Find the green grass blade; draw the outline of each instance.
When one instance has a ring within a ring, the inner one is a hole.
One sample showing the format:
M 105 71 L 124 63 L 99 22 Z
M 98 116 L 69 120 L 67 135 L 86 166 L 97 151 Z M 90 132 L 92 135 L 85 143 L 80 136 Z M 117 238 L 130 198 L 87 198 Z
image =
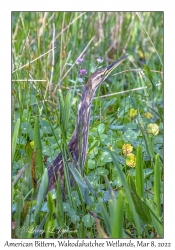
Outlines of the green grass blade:
M 18 237 L 19 239 L 20 237 L 20 227 L 21 217 L 21 213 L 23 209 L 24 199 L 21 193 L 20 193 L 18 197 L 16 209 L 16 221 L 15 232 Z
M 62 193 L 61 184 L 60 173 L 59 173 L 57 181 L 56 199 L 56 216 L 57 222 L 59 227 L 63 227 L 64 225 L 64 217 L 63 206 Z
M 140 116 L 140 121 L 139 126 L 142 134 L 145 141 L 146 146 L 146 150 L 149 157 L 152 159 L 154 158 L 154 149 L 153 144 L 151 139 L 145 130 L 143 126 L 143 122 L 141 117 Z
M 65 104 L 64 101 L 61 90 L 59 89 L 57 92 L 59 101 L 60 113 L 60 126 L 63 130 L 64 125 L 64 121 L 65 117 L 63 116 L 65 116 L 64 109 Z
M 55 212 L 55 206 L 54 201 L 50 192 L 48 192 L 47 197 L 47 206 L 49 213 L 50 219 L 52 216 Z
M 44 233 L 44 226 L 49 215 L 48 212 L 42 219 L 42 220 L 38 226 L 37 228 L 34 224 L 35 231 L 34 229 L 33 231 L 34 233 L 33 238 L 38 238 L 43 235 L 40 233 Z
M 143 166 L 143 162 L 142 157 L 143 159 L 142 153 L 142 149 L 140 145 L 137 148 L 136 164 L 136 188 L 137 194 L 141 197 L 143 197 L 144 191 L 144 179 Z
M 116 199 L 113 189 L 110 184 L 108 179 L 107 176 L 104 176 L 106 184 L 107 185 L 111 200 L 114 202 L 116 201 Z
M 20 125 L 20 118 L 18 118 L 14 128 L 12 139 L 12 163 L 13 163 L 16 150 L 16 148 L 17 140 L 19 136 L 18 137 Z
M 48 186 L 48 173 L 47 169 L 45 169 L 43 174 L 41 182 L 38 193 L 37 198 L 37 199 L 34 215 L 34 220 L 37 225 L 39 220 L 41 208 L 42 206 L 42 202 L 45 196 Z
M 61 135 L 62 143 L 61 148 L 64 165 L 65 187 L 66 186 L 68 194 L 69 199 L 72 207 L 76 208 L 72 199 L 71 192 L 70 177 L 69 170 L 67 162 L 68 153 L 70 156 L 70 160 L 71 158 L 71 156 L 69 151 L 67 147 L 67 143 L 66 138 L 67 140 L 67 135 L 68 123 L 70 115 L 71 98 L 71 94 L 69 91 L 64 101 L 63 96 L 61 90 L 58 90 L 57 92 L 58 94 L 60 110 L 60 117 L 59 115 L 60 121 Z
M 141 225 L 139 217 L 136 211 L 135 206 L 133 202 L 130 190 L 126 180 L 126 178 L 119 165 L 115 158 L 113 153 L 109 150 L 108 149 L 104 149 L 104 151 L 106 151 L 110 154 L 116 168 L 118 172 L 118 174 L 121 180 L 122 184 L 124 187 L 128 201 L 129 202 L 133 217 L 138 233 L 139 236 L 141 233 Z
M 69 166 L 69 167 L 74 178 L 80 190 L 83 201 L 87 204 L 91 204 L 91 201 L 89 195 L 89 190 L 87 185 L 86 184 L 86 183 L 80 174 L 77 169 L 71 166 Z
M 86 175 L 84 175 L 84 179 L 89 189 L 89 190 L 94 197 L 96 196 L 95 190 L 93 186 L 92 186 L 90 181 L 89 180 Z
M 123 229 L 124 213 L 124 196 L 122 191 L 120 191 L 119 194 L 116 205 L 115 204 L 113 201 L 115 208 L 115 212 L 112 217 L 113 217 L 111 228 L 111 238 L 123 238 Z
M 135 185 L 134 181 L 133 181 L 131 176 L 128 175 L 127 179 L 130 187 L 131 189 L 132 198 L 135 205 L 136 210 L 140 218 L 144 223 L 148 223 L 151 222 L 151 218 L 149 210 L 143 199 L 144 198 L 142 198 L 137 194 Z
M 100 200 L 101 214 L 102 218 L 105 224 L 107 232 L 109 233 L 107 234 L 111 234 L 111 223 L 110 218 L 104 203 L 101 201 Z
M 155 158 L 154 171 L 154 200 L 157 206 L 157 213 L 160 218 L 161 214 L 161 178 L 160 167 L 159 154 L 157 154 Z
M 45 224 L 44 228 L 45 236 L 46 239 L 49 238 L 53 237 L 55 225 L 55 220 L 52 218 L 50 218 L 48 217 Z
M 163 225 L 160 220 L 157 216 L 156 212 L 155 214 L 155 210 L 156 210 L 154 205 L 152 201 L 150 200 L 146 200 L 146 204 L 147 204 L 150 210 L 150 214 L 152 219 L 153 225 L 154 225 L 157 232 L 160 237 L 163 238 Z
M 64 110 L 64 127 L 65 135 L 66 137 L 68 127 L 68 123 L 70 115 L 71 105 L 71 92 L 69 91 L 66 96 Z
M 39 122 L 39 118 L 37 116 L 35 119 L 34 134 L 34 148 L 37 149 L 36 154 L 36 163 L 37 169 L 40 175 L 42 175 L 44 170 L 43 168 L 42 153 L 42 148 L 40 136 Z

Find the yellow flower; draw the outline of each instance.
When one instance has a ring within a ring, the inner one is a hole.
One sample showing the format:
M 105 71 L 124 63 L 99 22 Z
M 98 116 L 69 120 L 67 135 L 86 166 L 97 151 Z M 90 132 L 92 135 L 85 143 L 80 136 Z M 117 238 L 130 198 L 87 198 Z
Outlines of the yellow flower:
M 124 144 L 122 147 L 122 151 L 125 156 L 126 154 L 126 156 L 132 152 L 133 148 L 134 147 L 130 144 Z
M 149 123 L 151 124 L 148 124 L 147 128 L 147 132 L 150 134 L 157 135 L 159 132 L 159 126 L 158 125 L 154 123 Z
M 34 141 L 31 141 L 30 144 L 31 148 L 34 149 Z
M 137 114 L 137 110 L 136 110 L 132 108 L 131 108 L 129 112 L 129 115 L 132 120 Z
M 149 119 L 154 116 L 149 112 L 147 112 L 144 114 L 145 118 L 149 118 Z
M 126 160 L 126 164 L 127 166 L 132 167 L 134 168 L 136 164 L 136 158 L 134 154 L 130 153 L 129 155 L 128 153 Z

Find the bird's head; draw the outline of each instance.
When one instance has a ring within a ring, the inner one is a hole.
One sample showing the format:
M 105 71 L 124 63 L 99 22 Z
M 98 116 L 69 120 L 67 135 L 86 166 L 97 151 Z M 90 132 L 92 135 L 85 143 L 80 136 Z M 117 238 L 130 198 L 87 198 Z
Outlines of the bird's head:
M 123 57 L 118 60 L 107 67 L 103 69 L 95 71 L 91 76 L 90 78 L 92 86 L 93 89 L 98 87 L 109 75 L 115 68 L 125 60 L 128 56 L 129 55 L 127 55 Z

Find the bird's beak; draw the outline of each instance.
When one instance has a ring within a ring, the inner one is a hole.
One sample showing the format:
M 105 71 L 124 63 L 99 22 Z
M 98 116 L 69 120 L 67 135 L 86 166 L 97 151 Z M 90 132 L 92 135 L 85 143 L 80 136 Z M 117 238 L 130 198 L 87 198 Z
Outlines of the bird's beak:
M 120 64 L 129 56 L 127 55 L 124 56 L 118 60 L 107 67 L 104 73 L 106 77 L 105 78 Z

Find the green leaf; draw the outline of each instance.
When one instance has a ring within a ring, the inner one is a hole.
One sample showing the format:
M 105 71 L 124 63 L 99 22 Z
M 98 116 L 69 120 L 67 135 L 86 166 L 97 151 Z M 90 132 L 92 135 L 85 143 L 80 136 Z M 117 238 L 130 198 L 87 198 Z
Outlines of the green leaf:
M 63 207 L 62 194 L 61 181 L 60 174 L 59 172 L 57 182 L 56 197 L 56 217 L 59 228 L 60 227 L 64 226 L 64 216 Z M 69 206 L 70 208 L 70 205 Z
M 96 165 L 96 161 L 92 159 L 89 159 L 88 162 L 88 169 L 94 169 Z
M 125 175 L 124 174 L 121 169 L 121 168 L 118 164 L 114 155 L 109 149 L 101 149 L 104 150 L 110 153 L 115 166 L 118 172 L 118 174 L 121 180 L 125 190 L 126 196 L 130 205 L 134 221 L 135 221 L 136 228 L 137 228 L 139 236 L 141 233 L 141 225 L 140 220 L 135 208 L 132 198 L 131 194 L 130 189 L 128 186 Z
M 108 179 L 107 176 L 104 176 L 106 184 L 107 187 L 109 192 L 110 198 L 112 201 L 115 201 L 116 199 L 114 191 L 110 184 Z
M 98 134 L 102 134 L 105 130 L 105 126 L 102 122 L 97 128 L 97 131 L 100 133 Z
M 144 139 L 146 146 L 146 150 L 148 155 L 152 160 L 154 157 L 154 150 L 153 143 L 151 139 L 147 133 L 146 132 L 144 128 L 143 121 L 140 115 L 139 120 L 139 126 Z
M 42 178 L 38 193 L 37 197 L 37 201 L 34 214 L 34 219 L 36 224 L 38 224 L 39 219 L 40 215 L 41 208 L 42 206 L 42 202 L 45 196 L 48 186 L 48 172 L 46 168 L 45 168 Z
M 99 202 L 101 210 L 101 215 L 105 224 L 106 228 L 106 230 L 108 233 L 109 235 L 111 232 L 111 224 L 110 217 L 109 216 L 105 205 L 104 202 L 101 201 Z
M 74 201 L 77 207 L 81 205 L 81 204 L 78 193 L 77 191 L 72 191 L 71 194 Z
M 68 123 L 70 115 L 71 105 L 71 93 L 69 90 L 66 96 L 64 110 L 64 129 L 67 135 L 67 131 L 69 123 Z
M 137 147 L 136 164 L 136 188 L 137 194 L 141 197 L 143 197 L 144 191 L 144 179 L 143 166 L 143 162 L 142 149 L 140 145 Z
M 148 223 L 151 222 L 151 218 L 149 210 L 143 199 L 142 200 L 138 194 L 137 195 L 136 188 L 134 182 L 131 177 L 132 176 L 128 176 L 128 180 L 129 184 L 130 184 L 132 197 L 135 205 L 136 210 L 140 217 L 144 223 Z
M 82 219 L 82 220 L 84 224 L 84 226 L 88 228 L 93 226 L 94 222 L 94 220 L 93 216 L 92 216 L 89 214 L 85 215 Z
M 20 237 L 20 230 L 21 232 L 20 228 L 21 214 L 23 208 L 24 202 L 24 198 L 22 194 L 20 193 L 17 200 L 16 211 L 16 221 L 15 232 L 19 239 Z
M 80 217 L 75 214 L 71 216 L 71 222 L 74 224 L 78 223 L 80 221 Z
M 154 206 L 153 201 L 149 200 L 146 200 L 146 204 L 147 204 L 150 210 L 150 214 L 154 225 L 157 232 L 161 239 L 162 237 L 163 239 L 163 223 L 161 223 L 161 222 L 157 215 L 155 211 L 156 211 L 155 204 Z
M 146 77 L 147 76 L 151 83 L 153 83 L 152 79 L 152 75 L 150 69 L 148 65 L 144 65 L 145 73 Z
M 77 169 L 71 166 L 69 166 L 69 167 L 74 178 L 80 190 L 82 198 L 85 203 L 89 205 L 91 204 L 91 201 L 89 195 L 89 190 L 87 185 L 86 184 L 86 183 L 80 174 Z
M 102 175 L 102 176 L 110 174 L 109 173 L 109 171 L 103 167 L 98 167 L 95 172 L 97 175 Z
M 16 150 L 17 139 L 18 137 L 20 125 L 20 119 L 18 118 L 14 128 L 12 139 L 12 163 L 14 160 L 14 158 Z
M 84 179 L 90 191 L 93 196 L 96 196 L 94 187 L 92 186 L 90 181 L 89 180 L 86 175 L 84 175 Z
M 40 119 L 40 124 L 42 129 L 45 134 L 52 134 L 52 129 L 51 129 L 49 121 L 45 119 Z
M 113 238 L 123 238 L 123 229 L 124 213 L 124 196 L 122 191 L 120 191 L 119 194 L 117 201 L 117 204 L 113 204 L 114 208 L 114 212 L 111 216 L 112 218 L 111 233 L 110 237 Z
M 42 175 L 44 170 L 43 166 L 42 155 L 42 149 L 40 135 L 39 123 L 39 119 L 37 116 L 35 119 L 34 134 L 34 148 L 37 149 L 36 154 L 36 163 L 37 169 L 40 175 Z
M 45 237 L 46 238 L 51 238 L 51 235 L 53 238 L 54 234 L 55 224 L 55 220 L 51 218 L 48 217 L 44 227 Z
M 105 162 L 112 162 L 112 160 L 111 155 L 107 152 L 102 152 L 102 158 L 104 161 Z
M 47 197 L 47 207 L 51 216 L 52 215 L 55 213 L 55 206 L 52 196 L 50 192 L 48 192 Z
M 136 140 L 138 135 L 137 134 L 137 133 L 130 129 L 128 129 L 123 135 L 122 137 L 125 142 L 133 142 L 131 141 Z
M 63 202 L 63 208 L 64 212 L 68 212 L 70 209 L 71 208 L 69 203 Z
M 157 213 L 160 218 L 161 214 L 161 178 L 160 165 L 159 154 L 157 154 L 155 158 L 154 171 L 154 200 L 157 206 Z

